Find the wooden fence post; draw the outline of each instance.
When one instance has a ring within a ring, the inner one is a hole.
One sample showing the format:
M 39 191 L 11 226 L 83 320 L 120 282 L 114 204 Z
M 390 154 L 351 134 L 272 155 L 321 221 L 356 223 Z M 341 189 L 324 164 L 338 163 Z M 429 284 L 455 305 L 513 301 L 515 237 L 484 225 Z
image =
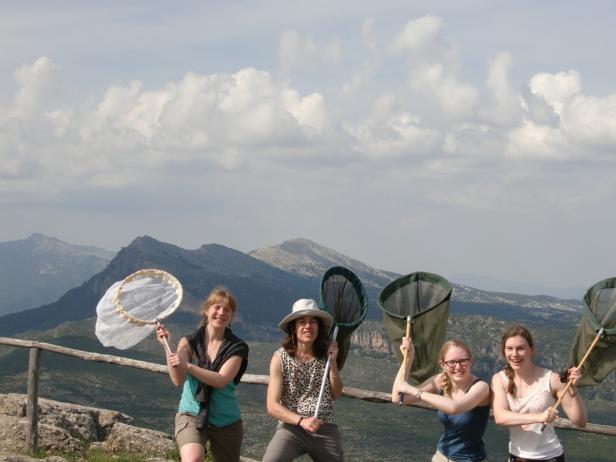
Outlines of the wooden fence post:
M 28 423 L 26 438 L 26 442 L 28 454 L 33 455 L 36 451 L 37 447 L 38 429 L 38 399 L 39 377 L 39 371 L 41 352 L 41 348 L 31 348 L 29 355 L 29 364 L 27 390 L 27 400 L 26 415 Z

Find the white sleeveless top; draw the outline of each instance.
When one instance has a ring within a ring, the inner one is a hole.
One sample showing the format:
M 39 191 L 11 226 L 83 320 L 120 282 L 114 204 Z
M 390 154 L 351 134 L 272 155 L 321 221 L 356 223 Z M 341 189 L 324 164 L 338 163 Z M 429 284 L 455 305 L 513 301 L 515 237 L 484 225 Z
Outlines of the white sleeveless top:
M 548 459 L 559 456 L 563 453 L 563 448 L 555 433 L 553 423 L 548 424 L 543 432 L 541 432 L 542 423 L 535 423 L 509 427 L 510 433 L 509 452 L 516 456 L 529 459 Z M 521 398 L 514 397 L 507 392 L 507 399 L 511 411 L 518 413 L 540 413 L 557 402 L 551 392 L 550 381 L 551 371 L 545 368 L 543 375 L 529 395 Z M 503 370 L 502 377 L 506 387 L 509 381 Z

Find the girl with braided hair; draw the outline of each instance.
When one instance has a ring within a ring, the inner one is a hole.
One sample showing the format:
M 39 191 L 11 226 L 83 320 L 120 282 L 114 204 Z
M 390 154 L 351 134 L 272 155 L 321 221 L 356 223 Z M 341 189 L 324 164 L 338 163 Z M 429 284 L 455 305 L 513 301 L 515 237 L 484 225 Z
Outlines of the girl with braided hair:
M 504 333 L 501 343 L 501 351 L 507 363 L 506 369 L 494 375 L 492 379 L 494 420 L 499 425 L 508 426 L 510 431 L 509 454 L 509 462 L 531 462 L 535 461 L 558 462 L 565 462 L 563 447 L 555 434 L 553 422 L 558 416 L 558 411 L 552 407 L 567 385 L 562 382 L 558 374 L 534 364 L 535 345 L 531 334 L 524 326 L 513 326 Z M 572 367 L 567 372 L 567 379 L 573 379 L 573 385 L 562 399 L 562 406 L 569 419 L 577 426 L 584 427 L 588 421 L 585 406 L 577 392 L 576 384 L 582 374 L 578 368 Z
M 400 348 L 402 352 L 408 351 L 408 361 L 403 362 L 394 382 L 392 392 L 392 401 L 397 403 L 399 393 L 404 393 L 403 404 L 408 405 L 422 401 L 436 408 L 438 412 L 438 418 L 445 428 L 439 440 L 436 452 L 432 458 L 432 462 L 446 462 L 450 461 L 477 462 L 485 460 L 486 454 L 483 438 L 489 416 L 491 395 L 489 385 L 471 373 L 472 355 L 467 345 L 458 340 L 451 340 L 444 343 L 439 353 L 439 364 L 443 371 L 427 380 L 417 387 L 409 384 L 407 379 L 414 357 L 414 349 L 409 337 L 404 337 Z

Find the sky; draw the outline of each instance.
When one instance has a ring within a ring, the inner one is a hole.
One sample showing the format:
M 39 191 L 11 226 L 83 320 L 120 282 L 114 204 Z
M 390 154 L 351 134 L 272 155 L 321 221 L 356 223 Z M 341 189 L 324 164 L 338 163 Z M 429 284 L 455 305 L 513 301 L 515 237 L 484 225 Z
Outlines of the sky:
M 402 1 L 304 2 L 270 1 L 87 2 L 53 1 L 0 2 L 0 241 L 19 240 L 37 231 L 70 242 L 117 250 L 142 234 L 189 249 L 216 242 L 245 252 L 302 236 L 379 268 L 398 272 L 433 271 L 458 282 L 514 282 L 554 289 L 585 288 L 615 274 L 616 186 L 616 66 L 614 58 L 616 7 L 610 1 Z

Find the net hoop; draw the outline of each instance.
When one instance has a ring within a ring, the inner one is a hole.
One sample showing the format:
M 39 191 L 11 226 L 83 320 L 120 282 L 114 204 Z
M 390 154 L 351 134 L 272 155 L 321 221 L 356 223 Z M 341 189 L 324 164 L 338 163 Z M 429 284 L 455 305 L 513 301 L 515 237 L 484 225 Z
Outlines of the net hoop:
M 381 292 L 377 300 L 378 305 L 384 313 L 394 318 L 402 320 L 406 320 L 407 316 L 410 316 L 412 320 L 440 306 L 451 298 L 452 292 L 452 288 L 448 280 L 437 274 L 426 272 L 416 272 L 402 276 L 388 284 Z M 441 287 L 443 291 L 442 297 L 432 302 L 431 306 L 419 312 L 415 313 L 400 314 L 391 312 L 386 306 L 387 299 L 398 290 L 411 284 L 414 283 L 424 282 L 428 282 Z
M 117 313 L 128 322 L 139 326 L 154 325 L 159 321 L 163 320 L 177 308 L 181 302 L 183 295 L 183 288 L 179 281 L 172 275 L 165 271 L 157 269 L 143 269 L 135 272 L 126 277 L 117 288 L 113 300 L 113 305 Z M 161 279 L 174 287 L 176 292 L 176 299 L 172 305 L 172 309 L 169 309 L 169 314 L 149 320 L 142 320 L 135 317 L 126 311 L 120 300 L 123 287 L 134 280 L 140 278 L 149 277 Z
M 616 335 L 616 327 L 609 328 L 601 322 L 597 320 L 594 308 L 602 290 L 607 289 L 616 289 L 616 278 L 609 278 L 601 281 L 589 288 L 583 298 L 586 318 L 595 331 L 596 332 L 603 328 L 605 335 L 613 336 Z
M 334 324 L 340 327 L 351 329 L 357 328 L 366 317 L 368 309 L 368 301 L 367 294 L 363 285 L 358 277 L 350 270 L 341 266 L 336 266 L 328 269 L 324 274 L 321 281 L 321 288 L 320 305 L 321 309 L 330 313 L 334 319 Z M 348 280 L 352 285 L 359 299 L 361 306 L 361 312 L 359 318 L 351 322 L 339 322 L 336 318 L 336 314 L 337 310 L 326 306 L 324 294 L 325 285 L 330 277 L 338 275 L 342 276 Z

